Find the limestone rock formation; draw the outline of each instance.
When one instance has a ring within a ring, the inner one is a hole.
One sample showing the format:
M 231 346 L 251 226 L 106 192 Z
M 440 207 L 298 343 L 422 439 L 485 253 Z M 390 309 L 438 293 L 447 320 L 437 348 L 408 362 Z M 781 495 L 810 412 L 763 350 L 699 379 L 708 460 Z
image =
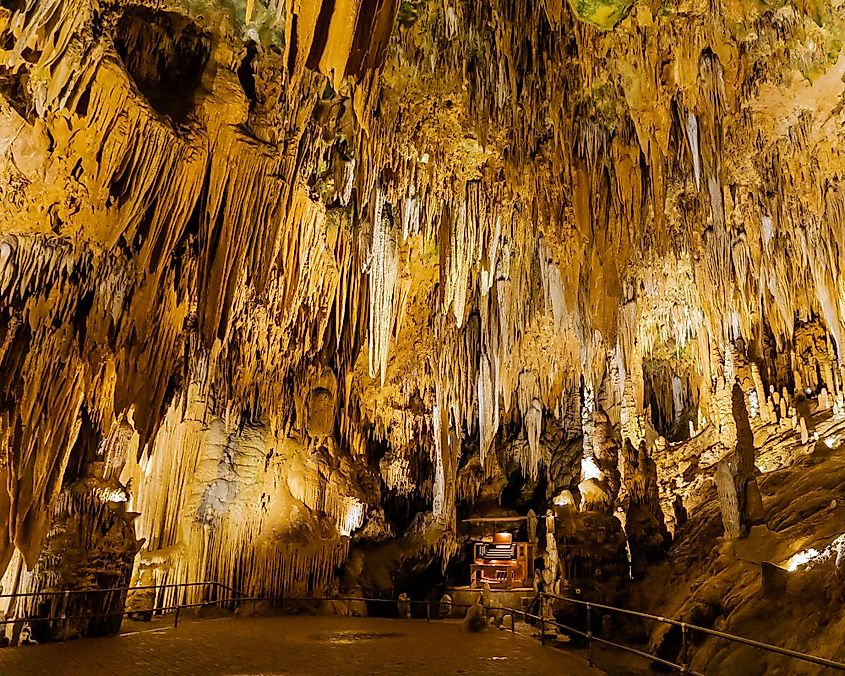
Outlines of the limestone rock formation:
M 570 518 L 564 513 L 572 507 L 557 508 L 556 521 L 556 545 L 560 559 L 560 574 L 570 587 L 581 588 L 586 597 L 599 602 L 605 602 L 615 598 L 622 584 L 629 576 L 626 535 L 618 518 L 600 512 L 588 511 L 573 513 Z
M 754 441 L 745 404 L 745 397 L 739 383 L 734 383 L 732 391 L 732 408 L 737 434 L 736 449 L 731 456 L 719 462 L 716 473 L 716 480 L 726 537 L 734 539 L 746 534 L 751 526 L 764 522 L 763 506 L 755 475 L 755 456 Z
M 82 636 L 98 636 L 119 631 L 127 592 L 121 588 L 127 586 L 131 577 L 135 557 L 144 542 L 136 540 L 134 522 L 136 515 L 127 512 L 125 487 L 116 482 L 103 480 L 100 467 L 94 468 L 95 473 L 79 479 L 63 490 L 53 504 L 49 517 L 49 528 L 43 549 L 34 567 L 26 571 L 19 559 L 11 564 L 17 567 L 17 588 L 21 593 L 32 594 L 19 600 L 29 608 L 16 610 L 30 618 L 31 636 L 34 641 L 62 640 Z M 94 589 L 92 594 L 79 593 Z M 47 592 L 42 599 L 37 593 Z M 118 591 L 95 592 L 113 589 Z
M 622 446 L 623 476 L 628 503 L 625 509 L 625 532 L 629 547 L 632 576 L 636 579 L 644 577 L 648 566 L 658 563 L 666 553 L 670 540 L 660 502 L 656 463 L 649 457 L 645 442 L 641 442 L 638 449 L 634 450 L 633 446 L 627 438 Z

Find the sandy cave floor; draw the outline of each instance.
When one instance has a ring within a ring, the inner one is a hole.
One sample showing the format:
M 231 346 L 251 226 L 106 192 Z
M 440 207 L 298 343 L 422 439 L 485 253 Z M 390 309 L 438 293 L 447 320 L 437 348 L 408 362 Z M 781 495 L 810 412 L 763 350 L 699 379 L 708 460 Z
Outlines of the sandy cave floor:
M 31 674 L 71 675 L 118 674 L 204 674 L 398 674 L 601 674 L 605 672 L 589 668 L 583 658 L 543 646 L 529 638 L 494 629 L 477 635 L 464 633 L 458 623 L 318 616 L 286 616 L 280 617 L 187 621 L 175 629 L 165 628 L 111 638 L 81 640 L 64 643 L 0 650 L 0 674 L 20 676 Z

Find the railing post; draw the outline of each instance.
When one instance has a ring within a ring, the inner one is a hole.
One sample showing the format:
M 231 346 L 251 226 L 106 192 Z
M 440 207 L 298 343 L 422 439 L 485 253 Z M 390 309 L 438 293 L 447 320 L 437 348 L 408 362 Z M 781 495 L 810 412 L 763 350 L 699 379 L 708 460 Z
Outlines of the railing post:
M 427 617 L 427 621 L 431 623 L 431 601 L 427 599 L 426 603 Z
M 174 621 L 174 628 L 178 627 L 179 618 L 181 606 L 180 604 L 177 604 Z
M 587 629 L 588 651 L 588 664 L 591 668 L 595 665 L 593 663 L 592 624 L 592 619 L 591 606 L 588 601 L 586 605 L 587 613 Z
M 682 640 L 681 657 L 681 664 L 683 673 L 688 673 L 689 669 L 687 657 L 688 649 L 688 644 L 687 627 L 686 623 L 681 623 Z
M 540 625 L 541 632 L 541 645 L 545 646 L 545 619 L 543 614 L 542 603 L 541 602 L 540 615 L 541 627 Z

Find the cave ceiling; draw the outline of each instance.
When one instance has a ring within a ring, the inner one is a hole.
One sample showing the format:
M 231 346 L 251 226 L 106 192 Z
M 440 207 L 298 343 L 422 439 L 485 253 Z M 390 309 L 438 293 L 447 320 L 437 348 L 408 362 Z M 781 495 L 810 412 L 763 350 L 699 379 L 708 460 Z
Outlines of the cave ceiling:
M 288 533 L 303 525 L 347 535 L 361 526 L 378 531 L 378 491 L 419 491 L 435 523 L 453 530 L 462 468 L 472 454 L 487 468 L 499 438 L 517 429 L 525 441 L 513 460 L 530 476 L 546 461 L 540 437 L 550 424 L 580 426 L 584 400 L 600 399 L 625 431 L 650 407 L 672 419 L 674 375 L 683 378 L 682 406 L 693 400 L 706 419 L 713 390 L 738 342 L 751 359 L 790 351 L 799 326 L 820 325 L 820 346 L 840 346 L 845 324 L 845 2 L 570 0 L 349 0 L 101 2 L 94 0 L 13 0 L 0 7 L 0 442 L 2 454 L 0 565 L 18 550 L 30 565 L 39 558 L 55 497 L 89 462 L 102 462 L 115 479 L 133 476 L 134 507 L 151 551 L 185 543 L 184 527 L 143 479 L 152 473 L 174 500 L 186 470 L 208 473 L 203 491 L 185 494 L 180 512 L 213 516 L 220 505 L 241 504 L 239 529 L 255 523 L 245 507 L 265 498 L 255 478 L 275 466 L 287 483 L 272 533 Z M 250 458 L 226 470 L 218 457 Z M 389 454 L 380 467 L 372 447 Z M 333 523 L 310 523 L 318 511 Z

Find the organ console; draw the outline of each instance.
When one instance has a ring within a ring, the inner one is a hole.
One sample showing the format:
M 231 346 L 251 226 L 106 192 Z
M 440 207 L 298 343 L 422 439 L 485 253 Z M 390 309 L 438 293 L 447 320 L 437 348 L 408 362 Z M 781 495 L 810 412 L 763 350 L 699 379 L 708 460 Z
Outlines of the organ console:
M 471 588 L 483 587 L 486 582 L 492 588 L 506 589 L 531 587 L 533 579 L 533 545 L 526 542 L 513 542 L 512 533 L 500 532 L 473 542 L 474 550 L 474 560 L 471 566 Z

